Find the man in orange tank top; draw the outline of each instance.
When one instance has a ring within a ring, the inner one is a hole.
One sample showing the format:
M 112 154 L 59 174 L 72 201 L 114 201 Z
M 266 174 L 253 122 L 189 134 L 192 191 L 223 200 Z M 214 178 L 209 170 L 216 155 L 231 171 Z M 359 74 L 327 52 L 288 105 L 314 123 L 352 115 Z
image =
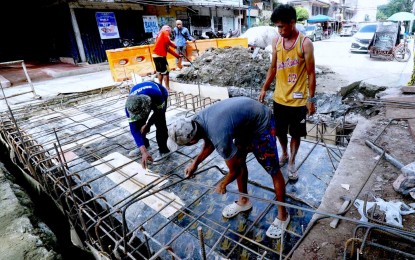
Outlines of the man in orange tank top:
M 298 180 L 298 173 L 295 164 L 295 158 L 299 148 L 302 137 L 307 136 L 306 125 L 306 114 L 311 115 L 315 113 L 315 90 L 316 86 L 315 65 L 313 44 L 310 39 L 299 33 L 295 26 L 296 22 L 296 11 L 291 5 L 279 5 L 272 13 L 271 20 L 278 29 L 280 36 L 273 40 L 272 47 L 273 51 L 271 64 L 269 68 L 265 82 L 261 90 L 258 100 L 263 103 L 267 91 L 274 80 L 276 76 L 277 78 L 273 99 L 274 114 L 276 125 L 276 134 L 282 147 L 282 154 L 280 158 L 280 165 L 281 167 L 288 162 L 288 178 L 291 180 Z M 291 136 L 290 147 L 290 156 L 288 153 L 288 132 Z

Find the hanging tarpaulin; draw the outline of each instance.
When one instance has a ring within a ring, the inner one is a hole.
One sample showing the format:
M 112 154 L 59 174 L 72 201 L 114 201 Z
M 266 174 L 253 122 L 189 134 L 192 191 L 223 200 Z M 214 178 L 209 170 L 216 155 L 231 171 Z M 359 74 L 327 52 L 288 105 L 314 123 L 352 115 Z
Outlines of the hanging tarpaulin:
M 147 33 L 153 33 L 153 37 L 154 36 L 158 33 L 159 29 L 158 23 L 157 16 L 143 16 L 144 27 L 144 31 Z
M 98 25 L 98 29 L 100 34 L 101 39 L 110 39 L 119 38 L 119 34 L 117 25 L 115 17 L 115 14 L 112 12 L 96 12 L 96 20 Z

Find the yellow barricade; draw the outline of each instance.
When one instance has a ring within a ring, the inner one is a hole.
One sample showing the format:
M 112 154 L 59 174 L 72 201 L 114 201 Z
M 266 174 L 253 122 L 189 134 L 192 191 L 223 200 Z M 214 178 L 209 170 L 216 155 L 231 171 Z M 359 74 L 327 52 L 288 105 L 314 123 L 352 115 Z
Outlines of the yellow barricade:
M 155 71 L 155 66 L 152 57 L 152 52 L 154 48 L 154 44 L 152 45 L 147 45 L 130 47 L 108 50 L 106 52 L 112 76 L 114 81 L 123 81 L 132 78 L 133 73 L 141 76 L 145 76 L 149 74 L 153 74 Z M 235 46 L 249 47 L 247 38 L 227 38 L 225 39 L 215 39 L 197 40 L 196 43 L 191 42 L 187 42 L 186 53 L 187 58 L 192 61 L 197 57 L 203 54 L 208 48 L 229 48 Z M 170 69 L 176 69 L 176 61 L 174 56 L 169 53 L 168 52 L 167 59 Z M 186 59 L 182 60 L 186 62 Z
M 107 56 L 113 80 L 116 81 L 121 81 L 131 79 L 133 73 L 143 76 L 155 73 L 155 68 L 152 59 L 149 45 L 144 45 L 142 46 L 138 46 L 107 50 L 106 51 Z
M 191 42 L 187 42 L 186 49 L 186 57 L 192 61 L 197 57 L 201 55 L 209 48 L 218 48 L 216 39 L 206 39 L 204 40 L 196 40 L 196 42 L 195 43 Z
M 237 46 L 240 46 L 246 48 L 248 47 L 248 39 L 246 38 L 225 38 L 221 39 L 216 39 L 217 41 L 217 47 L 220 48 L 229 48 Z

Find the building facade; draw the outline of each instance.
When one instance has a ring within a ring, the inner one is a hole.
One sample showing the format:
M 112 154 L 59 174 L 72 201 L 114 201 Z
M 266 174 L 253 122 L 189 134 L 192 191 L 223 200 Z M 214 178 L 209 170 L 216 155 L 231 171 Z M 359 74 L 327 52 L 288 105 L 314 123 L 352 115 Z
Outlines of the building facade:
M 36 0 L 24 5 L 12 1 L 2 9 L 4 14 L 0 19 L 5 24 L 9 24 L 3 35 L 11 41 L 0 41 L 0 61 L 23 60 L 35 60 L 41 62 L 46 62 L 64 60 L 73 63 L 86 63 L 93 64 L 107 61 L 105 50 L 123 47 L 123 39 L 129 39 L 135 46 L 150 38 L 154 38 L 161 26 L 166 25 L 175 26 L 176 19 L 180 19 L 192 34 L 198 35 L 210 31 L 226 31 L 241 29 L 241 24 L 246 22 L 246 11 L 249 7 L 243 4 L 243 0 L 161 0 L 154 1 L 142 0 L 128 1 L 124 0 Z M 16 19 L 20 21 L 14 23 Z

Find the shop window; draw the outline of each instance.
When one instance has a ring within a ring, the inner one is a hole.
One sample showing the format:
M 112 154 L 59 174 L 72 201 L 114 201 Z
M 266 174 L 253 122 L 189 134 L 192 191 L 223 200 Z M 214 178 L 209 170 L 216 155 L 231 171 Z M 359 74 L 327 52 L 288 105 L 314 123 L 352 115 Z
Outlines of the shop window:
M 192 16 L 191 18 L 192 26 L 197 27 L 211 27 L 211 20 L 210 16 Z
M 217 31 L 223 31 L 223 26 L 222 17 L 213 17 L 214 21 L 214 29 Z

